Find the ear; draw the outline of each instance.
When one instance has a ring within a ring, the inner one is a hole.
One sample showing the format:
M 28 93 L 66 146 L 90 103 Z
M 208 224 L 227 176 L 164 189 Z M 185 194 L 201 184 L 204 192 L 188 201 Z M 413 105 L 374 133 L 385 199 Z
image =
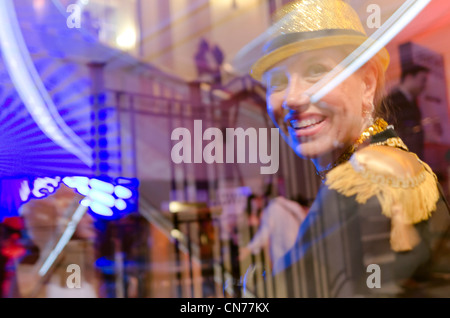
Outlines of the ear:
M 362 95 L 364 104 L 369 105 L 373 103 L 375 97 L 377 85 L 378 77 L 378 69 L 374 62 L 370 61 L 364 65 L 361 69 L 362 87 Z

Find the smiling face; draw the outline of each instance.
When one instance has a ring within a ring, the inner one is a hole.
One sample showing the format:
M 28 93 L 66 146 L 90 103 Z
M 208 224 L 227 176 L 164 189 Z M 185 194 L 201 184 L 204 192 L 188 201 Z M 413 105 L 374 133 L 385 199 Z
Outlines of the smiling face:
M 373 112 L 373 103 L 376 87 L 376 69 L 366 65 L 348 78 L 324 97 L 318 103 L 312 104 L 305 92 L 309 88 L 321 79 L 344 59 L 347 51 L 342 47 L 335 47 L 301 53 L 291 57 L 276 65 L 265 73 L 264 80 L 267 86 L 267 103 L 268 111 L 272 118 L 288 137 L 291 145 L 300 157 L 317 159 L 329 157 L 324 161 L 334 161 L 338 155 L 355 141 L 369 124 L 368 120 L 367 111 Z

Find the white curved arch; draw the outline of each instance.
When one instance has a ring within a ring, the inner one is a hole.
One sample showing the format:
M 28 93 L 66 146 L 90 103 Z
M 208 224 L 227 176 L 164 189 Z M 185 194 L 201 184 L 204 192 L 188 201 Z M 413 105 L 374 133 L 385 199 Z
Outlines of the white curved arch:
M 52 140 L 60 146 L 76 156 L 89 167 L 93 165 L 92 150 L 65 122 L 59 114 L 57 109 L 46 89 L 34 65 L 30 56 L 20 29 L 12 0 L 2 0 L 0 3 L 0 21 L 2 21 L 2 26 L 0 29 L 0 45 L 7 71 L 19 95 L 30 114 L 41 130 Z

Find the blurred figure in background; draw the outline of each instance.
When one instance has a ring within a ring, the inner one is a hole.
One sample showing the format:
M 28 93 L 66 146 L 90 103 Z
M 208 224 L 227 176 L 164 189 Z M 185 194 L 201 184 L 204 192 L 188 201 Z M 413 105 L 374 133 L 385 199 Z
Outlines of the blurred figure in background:
M 411 152 L 416 153 L 424 161 L 424 131 L 422 123 L 422 115 L 419 107 L 417 103 L 417 98 L 426 88 L 429 69 L 423 66 L 417 65 L 411 65 L 402 69 L 401 82 L 387 97 L 385 106 L 389 111 L 387 121 L 395 126 L 396 131 Z
M 61 179 L 57 178 L 1 178 L 0 181 L 0 298 L 7 297 L 16 297 L 20 294 L 16 287 L 15 264 L 22 261 L 27 257 L 32 263 L 39 253 L 39 250 L 29 236 L 22 216 L 20 210 L 24 204 L 33 199 L 40 199 L 54 193 L 59 187 Z
M 206 39 L 202 38 L 199 43 L 197 50 L 195 54 L 194 59 L 197 70 L 198 77 L 199 81 L 214 84 L 221 84 L 221 67 L 224 62 L 225 57 L 223 52 L 218 45 L 210 45 Z
M 308 212 L 307 201 L 300 197 L 299 203 L 288 199 L 282 196 L 278 196 L 270 201 L 268 205 L 263 210 L 258 229 L 248 245 L 240 249 L 240 258 L 242 260 L 252 254 L 259 254 L 267 245 L 269 246 L 270 258 L 271 263 L 274 264 L 284 256 L 294 244 L 301 224 L 305 218 Z

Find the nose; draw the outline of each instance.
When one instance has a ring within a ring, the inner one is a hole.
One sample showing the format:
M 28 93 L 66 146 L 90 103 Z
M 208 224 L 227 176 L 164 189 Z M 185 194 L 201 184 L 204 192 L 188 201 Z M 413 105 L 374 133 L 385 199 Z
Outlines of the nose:
M 300 78 L 296 77 L 291 77 L 286 93 L 283 104 L 283 108 L 290 110 L 296 111 L 300 112 L 304 110 L 309 106 L 310 102 L 310 97 L 305 93 L 307 86 L 302 82 Z

